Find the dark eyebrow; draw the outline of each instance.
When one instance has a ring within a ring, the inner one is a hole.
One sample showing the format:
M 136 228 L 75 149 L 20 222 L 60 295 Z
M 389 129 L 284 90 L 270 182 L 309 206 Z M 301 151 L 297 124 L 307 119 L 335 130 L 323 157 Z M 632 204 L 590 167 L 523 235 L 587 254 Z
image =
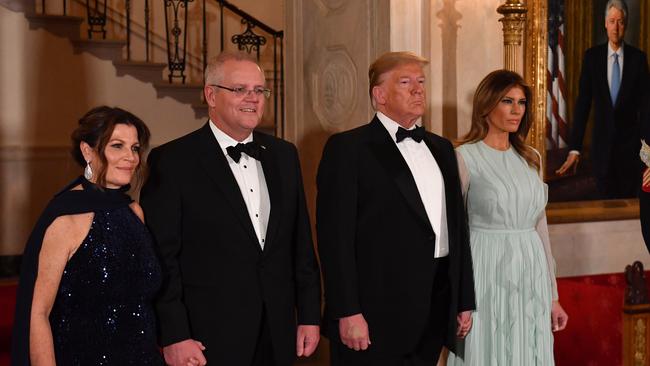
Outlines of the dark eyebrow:
M 125 144 L 128 142 L 119 138 L 114 138 L 109 140 L 109 144 L 112 143 L 116 142 L 120 142 Z M 141 142 L 137 141 L 132 145 L 140 145 L 140 143 Z

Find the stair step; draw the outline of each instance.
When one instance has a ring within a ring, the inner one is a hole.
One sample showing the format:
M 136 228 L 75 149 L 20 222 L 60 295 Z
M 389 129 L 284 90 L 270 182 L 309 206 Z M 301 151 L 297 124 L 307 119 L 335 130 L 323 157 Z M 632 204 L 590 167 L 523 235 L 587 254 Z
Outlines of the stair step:
M 145 82 L 153 83 L 161 81 L 163 70 L 167 67 L 167 63 L 160 63 L 141 61 L 127 61 L 122 60 L 113 62 L 116 68 L 118 76 L 130 75 L 139 80 Z
M 71 41 L 73 45 L 75 55 L 83 52 L 87 52 L 101 59 L 113 61 L 119 61 L 123 59 L 123 49 L 126 45 L 126 41 L 122 40 L 85 39 L 76 39 Z
M 80 36 L 81 25 L 84 21 L 83 17 L 56 15 L 38 14 L 25 14 L 25 16 L 28 20 L 30 29 L 43 29 L 60 37 L 65 37 L 71 39 L 78 39 Z
M 200 103 L 203 89 L 203 84 L 194 83 L 180 84 L 172 84 L 160 81 L 161 82 L 154 82 L 154 86 L 157 92 L 158 97 L 160 98 L 168 96 L 180 102 L 189 104 Z

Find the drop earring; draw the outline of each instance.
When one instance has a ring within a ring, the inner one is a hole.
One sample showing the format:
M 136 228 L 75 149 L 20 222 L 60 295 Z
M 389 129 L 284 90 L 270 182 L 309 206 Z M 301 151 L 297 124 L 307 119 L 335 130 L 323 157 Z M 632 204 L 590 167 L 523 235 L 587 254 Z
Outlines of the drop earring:
M 91 180 L 93 175 L 93 172 L 91 167 L 90 162 L 87 162 L 87 164 L 84 170 L 84 176 L 87 180 Z

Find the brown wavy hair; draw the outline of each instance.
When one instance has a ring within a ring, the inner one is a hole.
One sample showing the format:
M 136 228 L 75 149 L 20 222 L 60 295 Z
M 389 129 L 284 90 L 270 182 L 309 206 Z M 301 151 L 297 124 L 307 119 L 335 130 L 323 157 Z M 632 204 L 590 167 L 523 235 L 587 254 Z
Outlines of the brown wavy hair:
M 457 145 L 469 143 L 474 143 L 483 140 L 486 136 L 488 132 L 489 126 L 487 119 L 489 114 L 498 104 L 508 91 L 514 87 L 518 87 L 523 90 L 526 100 L 526 108 L 519 127 L 516 132 L 509 134 L 509 140 L 511 145 L 516 151 L 521 156 L 525 159 L 529 166 L 539 170 L 541 164 L 539 156 L 531 146 L 527 145 L 525 141 L 531 126 L 531 120 L 529 110 L 532 95 L 530 87 L 526 85 L 522 77 L 517 73 L 507 70 L 497 70 L 488 74 L 479 84 L 474 94 L 471 126 L 470 130 L 464 137 L 457 141 Z
M 101 167 L 94 167 L 93 175 L 97 177 L 97 186 L 104 187 L 106 183 L 106 169 L 108 165 L 105 154 L 105 149 L 117 124 L 123 124 L 132 126 L 136 128 L 138 135 L 138 141 L 140 145 L 139 156 L 139 163 L 134 173 L 134 178 L 136 189 L 142 182 L 146 171 L 143 156 L 149 145 L 150 133 L 149 129 L 141 119 L 129 112 L 117 107 L 100 106 L 92 109 L 85 114 L 78 122 L 78 127 L 71 133 L 72 146 L 71 153 L 73 158 L 81 167 L 85 167 L 86 163 L 80 148 L 80 142 L 85 142 L 96 151 L 101 163 Z

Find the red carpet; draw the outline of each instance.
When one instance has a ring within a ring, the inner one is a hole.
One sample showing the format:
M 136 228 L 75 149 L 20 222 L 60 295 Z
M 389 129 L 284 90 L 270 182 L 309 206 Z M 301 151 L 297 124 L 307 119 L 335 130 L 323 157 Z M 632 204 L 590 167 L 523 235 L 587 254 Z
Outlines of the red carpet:
M 558 279 L 558 287 L 560 298 L 560 302 L 569 316 L 569 322 L 565 330 L 555 334 L 555 357 L 557 366 L 611 366 L 622 365 L 622 308 L 624 299 L 625 281 L 623 273 L 588 276 L 582 276 Z M 646 271 L 646 282 L 650 287 L 650 271 Z
M 622 364 L 622 308 L 625 285 L 625 281 L 622 273 L 591 276 L 583 276 L 558 279 L 558 286 L 562 305 L 570 317 L 567 329 L 555 334 L 555 357 L 557 366 L 614 366 Z M 11 284 L 0 284 L 0 366 L 9 366 L 10 337 L 14 311 L 16 286 Z M 650 283 L 650 270 L 646 274 L 646 280 Z
M 16 286 L 13 284 L 8 284 L 0 283 L 0 366 L 9 366 L 10 338 L 13 321 L 13 317 L 15 304 Z

